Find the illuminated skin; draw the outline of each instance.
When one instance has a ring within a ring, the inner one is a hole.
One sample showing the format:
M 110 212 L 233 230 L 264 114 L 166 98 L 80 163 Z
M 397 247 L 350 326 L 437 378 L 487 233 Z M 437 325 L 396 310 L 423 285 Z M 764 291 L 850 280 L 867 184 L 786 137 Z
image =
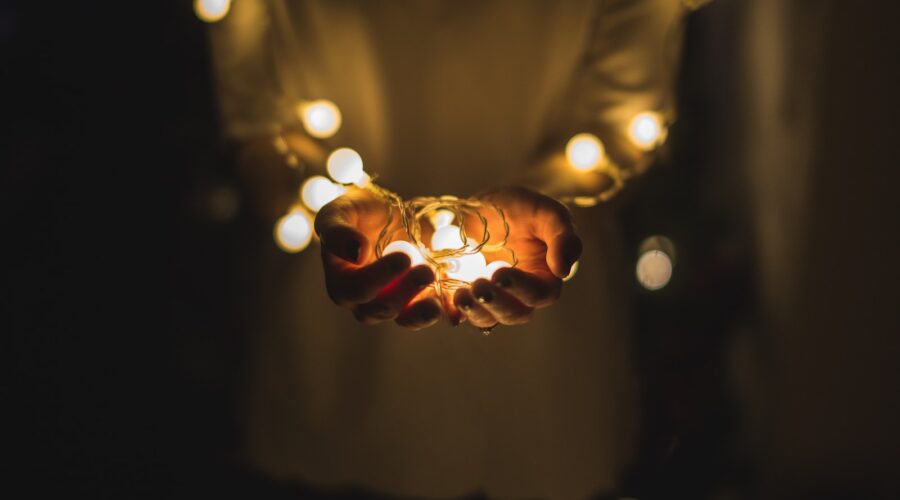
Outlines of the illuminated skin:
M 440 319 L 443 309 L 431 286 L 436 276 L 428 265 L 421 265 L 410 268 L 410 258 L 402 253 L 392 253 L 376 260 L 374 244 L 387 221 L 387 207 L 383 200 L 363 189 L 351 189 L 345 194 L 322 208 L 316 217 L 315 228 L 322 241 L 322 255 L 328 295 L 337 304 L 351 308 L 356 318 L 367 325 L 392 320 L 402 326 L 413 329 L 422 329 L 435 323 Z
M 436 279 L 428 266 L 409 267 L 409 258 L 401 253 L 394 253 L 375 260 L 373 245 L 387 220 L 387 208 L 383 201 L 366 191 L 355 189 L 322 208 L 316 218 L 315 227 L 322 240 L 322 256 L 329 296 L 337 303 L 352 309 L 357 319 L 368 324 L 391 320 L 411 329 L 421 329 L 436 323 L 443 313 L 454 326 L 465 320 L 480 328 L 487 328 L 498 324 L 517 324 L 527 322 L 534 309 L 549 306 L 559 297 L 562 281 L 581 252 L 581 241 L 575 233 L 568 210 L 557 201 L 526 189 L 510 188 L 495 191 L 481 198 L 503 208 L 512 233 L 507 245 L 515 251 L 519 261 L 516 269 L 499 269 L 490 280 L 481 279 L 459 290 L 443 304 L 429 285 Z M 500 217 L 490 209 L 483 211 L 492 234 L 503 235 Z M 509 259 L 506 251 L 488 256 L 488 260 Z
M 497 270 L 490 280 L 480 279 L 456 292 L 453 302 L 470 323 L 480 328 L 489 328 L 497 324 L 519 324 L 527 322 L 534 310 L 549 306 L 559 298 L 563 279 L 581 255 L 582 244 L 574 229 L 569 212 L 565 206 L 553 199 L 523 188 L 504 188 L 479 197 L 483 200 L 494 204 L 503 210 L 510 229 L 510 236 L 506 246 L 515 251 L 518 261 L 517 267 Z M 482 212 L 487 218 L 491 235 L 504 235 L 500 217 L 493 209 Z M 504 251 L 488 258 L 508 258 Z

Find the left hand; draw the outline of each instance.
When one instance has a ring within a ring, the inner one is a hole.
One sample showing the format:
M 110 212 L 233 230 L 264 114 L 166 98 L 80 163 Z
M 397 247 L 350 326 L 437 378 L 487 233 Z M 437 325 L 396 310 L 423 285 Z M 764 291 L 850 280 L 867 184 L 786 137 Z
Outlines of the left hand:
M 454 295 L 453 304 L 471 324 L 480 328 L 489 328 L 499 324 L 511 325 L 527 322 L 535 309 L 549 306 L 559 298 L 563 280 L 582 253 L 582 242 L 575 232 L 568 209 L 556 200 L 524 188 L 503 188 L 479 197 L 482 201 L 493 204 L 503 209 L 510 233 L 506 246 L 514 251 L 518 259 L 517 267 L 497 270 L 490 280 L 479 279 L 467 287 L 460 288 Z M 481 212 L 487 218 L 492 244 L 504 234 L 501 217 L 494 210 L 487 208 Z M 509 259 L 507 251 L 487 254 L 488 260 Z

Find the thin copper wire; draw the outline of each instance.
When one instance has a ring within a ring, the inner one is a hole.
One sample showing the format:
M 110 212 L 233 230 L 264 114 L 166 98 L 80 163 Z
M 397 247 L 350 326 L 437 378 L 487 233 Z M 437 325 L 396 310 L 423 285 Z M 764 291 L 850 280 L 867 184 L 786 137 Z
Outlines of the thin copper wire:
M 446 272 L 449 266 L 449 259 L 481 252 L 492 252 L 505 251 L 509 254 L 512 267 L 516 266 L 518 262 L 514 249 L 506 246 L 510 235 L 509 223 L 503 210 L 497 205 L 472 198 L 461 199 L 454 196 L 420 197 L 404 200 L 397 194 L 373 182 L 369 182 L 365 187 L 386 201 L 388 205 L 388 218 L 375 243 L 376 257 L 380 258 L 385 247 L 396 238 L 392 238 L 395 219 L 397 216 L 410 243 L 418 248 L 425 259 L 438 273 L 439 278 L 435 280 L 435 292 L 443 299 L 444 295 L 469 284 L 465 281 L 449 277 Z M 455 249 L 431 250 L 422 240 L 423 219 L 430 225 L 430 216 L 441 210 L 449 211 L 460 228 L 460 237 L 464 246 Z M 486 208 L 493 209 L 498 215 L 502 223 L 504 233 L 500 242 L 492 243 L 487 219 L 480 211 Z M 468 242 L 473 239 L 465 231 L 467 217 L 477 217 L 482 229 L 481 236 L 473 246 Z

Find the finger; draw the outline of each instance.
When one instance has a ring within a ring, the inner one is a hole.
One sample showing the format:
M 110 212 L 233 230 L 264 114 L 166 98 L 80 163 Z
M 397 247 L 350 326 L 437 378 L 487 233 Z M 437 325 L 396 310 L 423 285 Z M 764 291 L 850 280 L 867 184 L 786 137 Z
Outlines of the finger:
M 396 318 L 413 298 L 434 281 L 434 273 L 430 267 L 425 265 L 421 265 L 409 270 L 403 275 L 379 291 L 374 300 L 358 305 L 353 312 L 359 320 L 365 323 L 370 324 Z
M 483 307 L 477 302 L 468 287 L 457 289 L 457 291 L 454 295 L 454 303 L 457 307 L 465 316 L 468 321 L 473 325 L 480 328 L 490 328 L 499 322 Z
M 387 224 L 389 212 L 383 202 L 364 190 L 351 188 L 344 194 L 320 209 L 315 220 L 315 229 L 322 241 L 323 251 L 337 256 L 350 263 L 361 264 L 373 259 L 370 241 Z
M 491 281 L 496 286 L 526 306 L 534 308 L 545 307 L 558 299 L 561 290 L 562 281 L 547 270 L 531 272 L 526 272 L 516 268 L 503 268 L 494 273 Z
M 582 242 L 575 232 L 569 211 L 560 203 L 553 199 L 544 197 L 539 203 L 537 210 L 539 215 L 535 219 L 535 235 L 547 245 L 546 264 L 556 277 L 562 278 L 568 275 L 573 264 L 580 257 L 582 250 Z
M 323 253 L 329 253 L 338 257 L 349 263 L 355 263 L 364 262 L 369 250 L 367 238 L 355 228 L 357 215 L 350 204 L 335 201 L 321 208 L 315 219 L 315 229 L 321 240 Z
M 439 300 L 435 297 L 431 297 L 426 299 L 413 302 L 400 313 L 395 320 L 398 325 L 415 330 L 419 330 L 425 328 L 434 324 L 440 320 L 442 311 Z
M 454 297 L 448 293 L 443 293 L 441 298 L 443 303 L 444 312 L 451 326 L 455 327 L 465 320 L 466 318 L 462 311 L 458 308 L 454 302 Z
M 332 266 L 326 265 L 326 283 L 331 299 L 340 305 L 355 305 L 369 302 L 375 299 L 382 290 L 406 272 L 410 265 L 409 257 L 401 253 L 393 253 L 365 266 L 352 268 L 338 265 Z M 338 257 L 325 254 L 333 265 Z
M 509 294 L 495 286 L 490 282 L 484 279 L 479 279 L 472 284 L 471 289 L 471 293 L 481 306 L 495 318 L 499 323 L 507 325 L 520 324 L 527 322 L 530 318 L 533 308 L 527 306 L 523 304 Z

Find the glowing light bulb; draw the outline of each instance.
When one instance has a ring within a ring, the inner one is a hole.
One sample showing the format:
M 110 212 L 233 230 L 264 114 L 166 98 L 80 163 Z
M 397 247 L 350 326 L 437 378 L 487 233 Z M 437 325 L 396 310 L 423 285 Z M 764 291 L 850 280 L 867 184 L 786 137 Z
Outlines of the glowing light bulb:
M 371 182 L 371 178 L 367 173 L 363 172 L 363 176 L 353 184 L 357 185 L 359 187 L 364 187 Z
M 461 249 L 464 245 L 460 234 L 460 230 L 459 226 L 449 224 L 436 229 L 431 238 L 431 249 L 435 250 Z
M 305 130 L 312 136 L 316 138 L 327 138 L 333 136 L 339 129 L 342 123 L 342 116 L 340 110 L 333 102 L 324 99 L 320 99 L 309 102 L 303 102 L 298 105 L 297 111 Z
M 328 179 L 322 176 L 312 176 L 303 185 L 301 189 L 301 198 L 303 202 L 308 208 L 314 212 L 318 211 L 325 205 L 329 203 L 346 192 L 346 188 L 335 184 Z
M 342 184 L 349 184 L 356 183 L 362 180 L 365 174 L 363 167 L 363 162 L 361 157 L 355 150 L 348 148 L 339 148 L 332 152 L 328 158 L 326 164 L 329 175 L 336 181 Z
M 448 226 L 453 223 L 455 217 L 454 213 L 448 210 L 438 210 L 432 214 L 430 219 L 432 224 L 435 229 L 439 229 Z
M 472 254 L 468 254 L 450 258 L 446 262 L 448 266 L 444 271 L 447 276 L 451 278 L 467 282 L 472 282 L 485 276 L 486 262 L 484 255 L 480 252 Z
M 636 275 L 638 280 L 643 287 L 649 290 L 658 290 L 666 286 L 671 279 L 673 266 L 671 258 L 665 253 L 659 250 L 650 250 L 643 253 L 639 259 L 636 268 Z
M 279 247 L 286 252 L 291 253 L 296 253 L 306 248 L 310 243 L 312 236 L 312 222 L 308 214 L 303 209 L 296 209 L 283 216 L 276 222 L 275 229 L 275 240 Z
M 567 282 L 573 278 L 577 272 L 579 267 L 579 261 L 576 261 L 571 267 L 569 273 L 563 278 L 562 279 L 563 282 Z
M 198 18 L 209 23 L 213 23 L 221 20 L 228 14 L 231 4 L 231 0 L 195 0 L 194 5 L 194 11 Z
M 393 253 L 404 253 L 410 258 L 411 266 L 426 264 L 426 260 L 417 246 L 403 240 L 396 240 L 387 245 L 384 249 L 382 255 L 387 255 Z
M 660 143 L 663 132 L 663 128 L 659 117 L 656 113 L 648 112 L 644 112 L 635 116 L 632 120 L 629 126 L 629 134 L 632 141 L 637 147 L 645 151 L 652 149 Z
M 484 270 L 482 277 L 486 279 L 491 279 L 494 273 L 499 270 L 503 268 L 508 268 L 512 265 L 506 261 L 498 260 L 487 264 Z
M 566 148 L 566 158 L 570 165 L 577 170 L 582 171 L 587 171 L 596 168 L 603 160 L 605 153 L 602 142 L 595 135 L 588 133 L 583 133 L 573 136 L 568 142 Z

